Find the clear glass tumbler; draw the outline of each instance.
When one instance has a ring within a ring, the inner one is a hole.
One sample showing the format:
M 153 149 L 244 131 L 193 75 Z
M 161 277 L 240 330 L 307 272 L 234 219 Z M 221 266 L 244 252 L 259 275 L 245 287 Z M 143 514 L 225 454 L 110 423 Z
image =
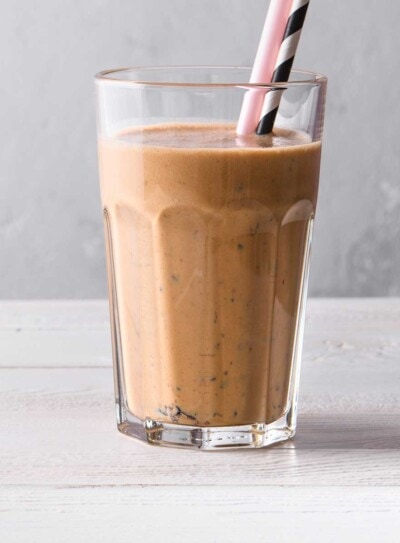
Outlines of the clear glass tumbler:
M 106 244 L 118 428 L 121 432 L 152 444 L 207 449 L 266 446 L 290 438 L 295 434 L 299 377 L 312 229 L 317 200 L 322 132 L 327 78 L 313 73 L 294 71 L 290 83 L 270 85 L 249 85 L 250 69 L 222 67 L 169 67 L 165 68 L 136 68 L 106 71 L 97 75 L 99 164 Z M 245 92 L 280 92 L 281 100 L 273 134 L 237 137 L 235 129 Z

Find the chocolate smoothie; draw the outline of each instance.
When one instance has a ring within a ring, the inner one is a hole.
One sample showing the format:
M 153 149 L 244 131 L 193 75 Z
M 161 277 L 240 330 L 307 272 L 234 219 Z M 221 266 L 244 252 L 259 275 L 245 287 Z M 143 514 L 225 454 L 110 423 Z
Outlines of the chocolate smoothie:
M 321 145 L 303 134 L 279 130 L 273 135 L 236 138 L 234 125 L 166 125 L 127 130 L 113 138 L 100 141 L 100 165 L 102 200 L 104 208 L 111 300 L 118 308 L 118 321 L 114 323 L 120 343 L 119 361 L 123 368 L 122 386 L 126 400 L 125 409 L 138 418 L 194 426 L 233 426 L 276 421 L 288 411 L 298 315 L 306 256 L 317 197 Z

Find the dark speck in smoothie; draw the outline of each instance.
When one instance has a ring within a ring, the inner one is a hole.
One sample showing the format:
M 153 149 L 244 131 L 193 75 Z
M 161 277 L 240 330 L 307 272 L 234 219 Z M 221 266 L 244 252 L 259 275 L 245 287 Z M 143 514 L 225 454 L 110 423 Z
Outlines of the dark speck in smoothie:
M 216 377 L 214 377 L 210 378 L 211 383 L 212 382 L 215 382 L 216 381 Z
M 250 234 L 251 235 L 253 236 L 257 234 L 260 226 L 260 223 L 257 223 L 254 229 L 251 229 Z
M 179 276 L 175 274 L 172 274 L 171 277 L 172 281 L 176 282 L 177 284 L 179 281 Z
M 244 245 L 240 243 L 238 244 L 237 245 L 238 250 L 242 250 L 244 249 Z
M 162 408 L 159 408 L 158 411 L 163 415 L 169 417 L 172 422 L 178 422 L 182 417 L 188 419 L 192 421 L 196 421 L 196 417 L 184 411 L 177 405 L 166 405 Z

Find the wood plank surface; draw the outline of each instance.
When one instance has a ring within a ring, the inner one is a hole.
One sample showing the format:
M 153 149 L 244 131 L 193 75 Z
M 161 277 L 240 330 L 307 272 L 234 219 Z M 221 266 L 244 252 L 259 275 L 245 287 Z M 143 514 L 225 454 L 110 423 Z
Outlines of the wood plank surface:
M 346 540 L 397 542 L 400 523 L 400 301 L 395 299 L 365 300 L 311 300 L 308 307 L 298 432 L 295 440 L 267 450 L 206 453 L 149 447 L 119 434 L 115 425 L 112 373 L 107 306 L 105 302 L 0 302 L 0 542 L 129 541 L 276 541 L 333 542 Z
M 345 492 L 336 488 L 293 488 L 275 487 L 269 488 L 246 486 L 230 489 L 228 494 L 224 488 L 213 486 L 181 487 L 62 487 L 33 489 L 26 487 L 14 487 L 5 496 L 0 494 L 0 511 L 8 515 L 3 524 L 3 533 L 7 534 L 7 543 L 18 543 L 22 541 L 67 543 L 88 541 L 107 543 L 115 541 L 155 543 L 166 542 L 224 543 L 258 541 L 272 543 L 300 542 L 315 543 L 344 543 L 348 542 L 373 543 L 397 543 L 400 526 L 400 502 L 397 488 L 388 487 L 380 489 L 348 487 Z

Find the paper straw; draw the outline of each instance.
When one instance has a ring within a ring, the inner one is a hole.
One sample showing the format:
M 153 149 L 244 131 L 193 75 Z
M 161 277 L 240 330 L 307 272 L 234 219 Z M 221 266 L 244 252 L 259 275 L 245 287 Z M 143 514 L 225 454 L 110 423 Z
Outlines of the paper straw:
M 296 53 L 310 0 L 293 0 L 293 4 L 290 13 L 276 63 L 274 72 L 272 78 L 272 83 L 276 83 L 287 82 L 289 79 L 294 59 Z M 275 90 L 267 93 L 264 103 L 261 120 L 258 125 L 257 130 L 257 134 L 261 135 L 271 133 L 274 125 L 283 91 L 281 90 Z
M 256 57 L 250 80 L 250 84 L 265 84 L 271 81 L 279 51 L 285 31 L 293 0 L 271 0 Z M 265 95 L 265 91 L 261 89 L 251 89 L 245 94 L 241 112 L 237 127 L 237 135 L 247 135 L 255 132 L 260 119 Z

